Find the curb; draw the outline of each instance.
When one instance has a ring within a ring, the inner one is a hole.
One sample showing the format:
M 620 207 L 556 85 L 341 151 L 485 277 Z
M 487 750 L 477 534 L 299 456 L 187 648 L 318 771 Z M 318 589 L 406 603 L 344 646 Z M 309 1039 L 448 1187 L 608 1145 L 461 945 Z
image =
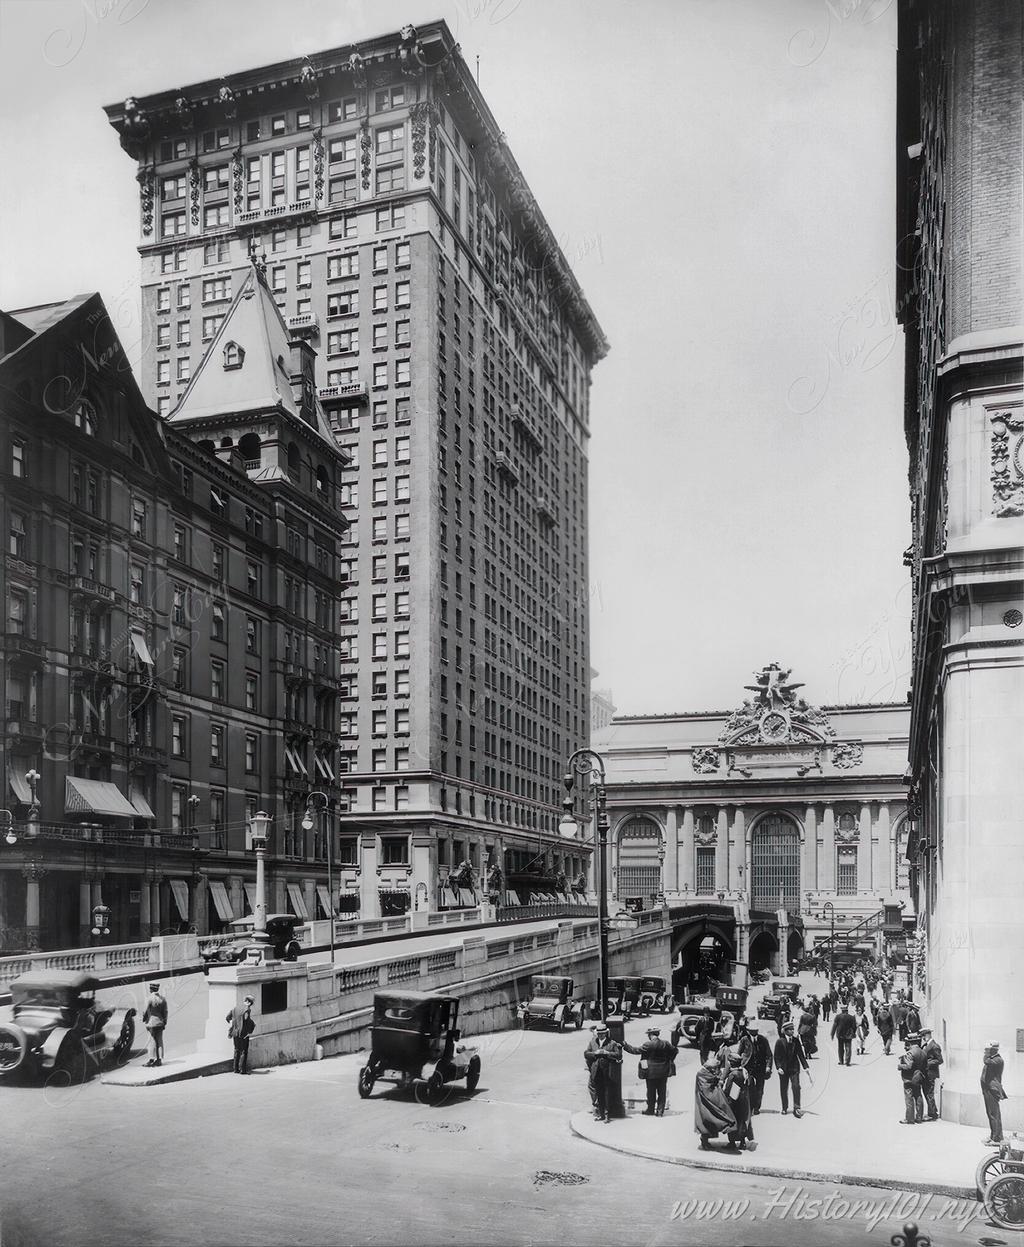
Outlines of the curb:
M 616 1143 L 612 1141 L 593 1137 L 576 1126 L 575 1115 L 570 1120 L 570 1128 L 573 1134 L 590 1143 L 624 1154 L 700 1170 L 709 1170 L 746 1175 L 773 1177 L 904 1191 L 944 1195 L 961 1199 L 978 1200 L 975 1185 L 965 1186 L 953 1184 L 879 1177 L 837 1172 L 828 1172 L 762 1165 L 739 1165 L 720 1163 L 705 1159 L 666 1155 Z
M 200 1078 L 228 1072 L 233 1069 L 233 1057 L 179 1068 L 161 1065 L 159 1073 L 156 1069 L 148 1070 L 143 1067 L 126 1068 L 101 1076 L 100 1080 L 102 1084 L 129 1087 L 145 1087 Z

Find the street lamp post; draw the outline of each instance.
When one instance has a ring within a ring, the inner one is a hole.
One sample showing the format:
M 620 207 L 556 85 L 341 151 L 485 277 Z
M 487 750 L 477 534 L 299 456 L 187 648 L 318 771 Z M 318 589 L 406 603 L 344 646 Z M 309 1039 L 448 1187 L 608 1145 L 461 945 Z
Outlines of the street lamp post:
M 835 924 L 835 908 L 833 902 L 824 902 L 822 906 L 822 911 L 828 911 L 831 923 L 831 931 L 829 961 L 829 979 L 831 983 L 834 976 L 834 954 Z
M 258 946 L 261 956 L 269 940 L 266 926 L 265 855 L 272 816 L 260 810 L 251 817 L 249 832 L 250 846 L 256 853 L 256 897 L 253 916 L 254 921 L 253 942 Z
M 24 777 L 30 786 L 31 800 L 28 816 L 28 835 L 33 838 L 39 833 L 36 824 L 38 820 L 39 806 L 36 791 L 41 776 L 34 768 L 27 771 Z M 0 810 L 0 817 L 3 821 L 2 828 L 5 832 L 5 841 L 10 846 L 16 845 L 19 836 L 15 830 L 14 814 L 8 809 L 4 808 Z
M 563 801 L 563 815 L 559 825 L 559 833 L 563 838 L 572 839 L 578 835 L 578 825 L 572 813 L 574 803 L 573 794 L 578 779 L 589 777 L 595 785 L 594 802 L 596 809 L 596 833 L 594 842 L 597 853 L 597 879 L 599 934 L 599 997 L 598 1002 L 599 1020 L 604 1023 L 607 1017 L 608 923 L 606 884 L 607 868 L 607 844 L 608 822 L 606 798 L 606 776 L 603 760 L 595 751 L 586 748 L 578 750 L 570 757 L 564 783 L 566 795 Z
M 190 933 L 193 929 L 195 924 L 196 908 L 196 892 L 198 884 L 199 849 L 198 834 L 196 827 L 196 814 L 200 799 L 198 795 L 192 793 L 187 800 L 190 836 L 191 842 L 191 887 L 189 892 L 187 926 Z
M 333 966 L 335 954 L 335 906 L 333 888 L 333 871 L 332 850 L 333 830 L 328 826 L 327 835 L 327 864 L 329 911 L 328 911 L 330 958 Z M 315 791 L 308 794 L 306 811 L 302 821 L 303 830 L 311 830 L 314 825 L 314 813 L 325 814 L 329 803 L 328 795 L 320 791 Z

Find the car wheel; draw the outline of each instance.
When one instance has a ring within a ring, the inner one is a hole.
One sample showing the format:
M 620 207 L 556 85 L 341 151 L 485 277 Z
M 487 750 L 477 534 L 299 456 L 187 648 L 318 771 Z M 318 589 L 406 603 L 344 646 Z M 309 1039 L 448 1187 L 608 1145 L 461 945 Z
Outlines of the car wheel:
M 1024 1175 L 1015 1172 L 1003 1174 L 996 1178 L 985 1191 L 984 1206 L 992 1221 L 1001 1228 L 1016 1230 L 1024 1229 Z
M 295 941 L 291 941 L 287 947 L 284 959 L 290 961 L 297 961 L 301 948 L 301 946 Z
M 435 1070 L 430 1076 L 426 1083 L 425 1093 L 427 1101 L 431 1103 L 438 1103 L 441 1099 L 444 1093 L 445 1083 L 444 1077 L 440 1071 Z
M 466 1079 L 466 1087 L 469 1092 L 475 1091 L 479 1083 L 481 1072 L 481 1063 L 479 1057 L 475 1057 L 471 1059 L 468 1069 Z
M 1008 1171 L 1006 1163 L 999 1152 L 985 1156 L 978 1165 L 976 1171 L 976 1188 L 983 1199 L 988 1186 L 993 1182 L 995 1178 Z
M 74 1086 L 81 1085 L 86 1080 L 87 1062 L 84 1045 L 79 1037 L 69 1034 L 61 1044 L 54 1066 L 54 1073 L 59 1076 L 61 1081 L 67 1085 Z
M 27 1051 L 27 1035 L 20 1027 L 8 1024 L 0 1025 L 0 1078 L 9 1076 L 16 1072 L 22 1065 L 25 1059 Z
M 359 1071 L 358 1080 L 358 1093 L 361 1098 L 369 1098 L 372 1092 L 375 1080 L 368 1066 L 363 1068 Z
M 118 1066 L 124 1065 L 130 1057 L 135 1036 L 135 1010 L 133 1009 L 126 1014 L 118 1037 L 111 1049 L 111 1061 Z
M 575 1017 L 575 1027 L 577 1031 L 582 1029 L 583 1023 L 583 1012 L 581 1008 Z

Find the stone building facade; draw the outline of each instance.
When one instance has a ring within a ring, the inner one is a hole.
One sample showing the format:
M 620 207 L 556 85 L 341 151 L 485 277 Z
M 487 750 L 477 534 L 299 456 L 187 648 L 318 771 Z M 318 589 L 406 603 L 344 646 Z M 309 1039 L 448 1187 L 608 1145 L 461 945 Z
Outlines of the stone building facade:
M 1024 800 L 1024 350 L 1022 261 L 1022 10 L 1016 0 L 977 0 L 970 2 L 903 0 L 900 6 L 897 133 L 898 312 L 906 333 L 905 424 L 914 538 L 906 554 L 914 587 L 912 706 L 910 733 L 912 854 L 920 924 L 920 983 L 936 1033 L 946 1049 L 942 1116 L 979 1125 L 985 1123 L 978 1083 L 983 1048 L 998 1039 L 1006 1062 L 1007 1120 L 1024 1125 L 1024 1063 L 1021 1028 L 1024 862 L 1019 811 Z

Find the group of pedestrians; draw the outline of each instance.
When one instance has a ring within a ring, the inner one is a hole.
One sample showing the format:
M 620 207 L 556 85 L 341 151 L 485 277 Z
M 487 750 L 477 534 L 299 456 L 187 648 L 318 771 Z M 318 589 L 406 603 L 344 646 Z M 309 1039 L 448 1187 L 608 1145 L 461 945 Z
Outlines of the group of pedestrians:
M 145 1063 L 145 1067 L 160 1067 L 163 1061 L 164 1049 L 164 1035 L 168 1020 L 168 1000 L 161 994 L 160 982 L 150 982 L 149 993 L 141 1019 L 150 1036 L 149 1058 Z M 242 1003 L 228 1012 L 225 1019 L 228 1023 L 228 1036 L 233 1042 L 233 1068 L 235 1073 L 247 1074 L 247 1067 L 250 1038 L 255 1029 L 252 1011 L 255 1002 L 252 996 L 246 995 Z

